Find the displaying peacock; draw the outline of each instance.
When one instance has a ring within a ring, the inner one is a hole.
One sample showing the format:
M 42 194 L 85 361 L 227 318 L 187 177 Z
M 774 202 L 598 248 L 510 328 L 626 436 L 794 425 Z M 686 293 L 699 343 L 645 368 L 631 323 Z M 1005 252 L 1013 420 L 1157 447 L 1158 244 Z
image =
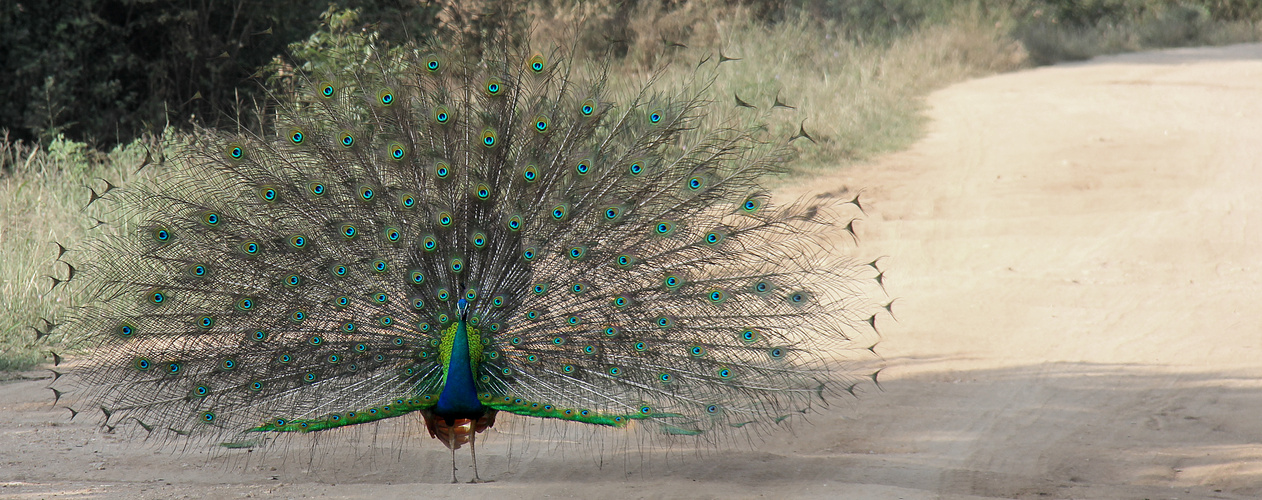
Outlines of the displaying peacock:
M 565 50 L 532 51 L 504 41 L 476 45 L 429 43 L 375 53 L 346 74 L 300 74 L 294 95 L 280 96 L 271 122 L 255 131 L 199 131 L 153 181 L 93 195 L 93 202 L 108 206 L 109 224 L 96 239 L 66 253 L 73 281 L 92 295 L 59 329 L 89 353 L 52 383 L 57 400 L 75 413 L 100 410 L 106 426 L 137 425 L 154 437 L 221 443 L 260 433 L 312 432 L 419 414 L 431 434 L 454 452 L 507 414 L 611 427 L 633 427 L 656 436 L 713 443 L 738 432 L 759 432 L 793 415 L 824 407 L 830 394 L 853 393 L 861 379 L 840 365 L 838 355 L 870 348 L 874 317 L 861 290 L 876 269 L 849 260 L 822 237 L 828 231 L 847 231 L 860 202 L 821 197 L 776 207 L 760 183 L 783 168 L 790 155 L 787 137 L 771 138 L 750 103 L 710 98 L 713 71 L 733 58 L 704 59 L 687 81 L 663 91 L 653 78 L 630 93 L 612 90 L 603 65 L 576 63 Z

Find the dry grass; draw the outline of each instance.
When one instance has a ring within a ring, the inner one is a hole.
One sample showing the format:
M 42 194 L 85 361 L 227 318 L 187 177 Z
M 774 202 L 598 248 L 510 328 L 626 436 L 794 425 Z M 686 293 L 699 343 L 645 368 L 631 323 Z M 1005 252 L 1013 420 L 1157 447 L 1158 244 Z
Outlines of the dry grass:
M 742 59 L 722 64 L 714 90 L 715 101 L 736 114 L 734 94 L 759 107 L 773 137 L 790 138 L 802 123 L 818 143 L 798 139 L 801 157 L 795 164 L 801 171 L 832 168 L 909 144 L 920 131 L 920 98 L 931 89 L 972 76 L 1019 67 L 1025 62 L 1020 47 L 1002 36 L 1000 28 L 988 22 L 970 21 L 968 13 L 951 22 L 922 29 L 887 44 L 865 44 L 840 36 L 840 29 L 802 19 L 767 27 L 754 21 L 741 9 L 724 10 L 721 17 L 698 1 L 696 8 L 666 15 L 651 5 L 625 13 L 595 11 L 588 5 L 548 17 L 540 13 L 536 40 L 560 40 L 580 17 L 593 24 L 623 14 L 634 35 L 626 45 L 627 53 L 611 70 L 614 85 L 629 89 L 641 83 L 655 68 L 666 67 L 660 79 L 667 83 L 685 78 L 697 60 L 722 53 Z M 122 185 L 153 145 L 138 143 L 101 155 L 69 141 L 56 141 L 46 149 L 12 144 L 0 153 L 7 163 L 0 180 L 0 287 L 5 299 L 0 307 L 0 369 L 22 369 L 42 361 L 48 349 L 35 341 L 32 326 L 44 327 L 39 318 L 53 318 L 70 300 L 62 286 L 50 293 L 53 282 L 47 275 L 65 278 L 69 269 L 55 261 L 57 241 L 71 247 L 86 236 L 93 220 L 80 210 L 89 198 L 88 185 L 100 191 L 105 180 Z M 768 109 L 777 97 L 797 109 Z M 686 48 L 665 48 L 662 38 L 688 44 Z M 585 39 L 589 51 L 606 45 L 608 41 Z
M 965 6 L 950 12 L 947 19 L 904 33 L 866 41 L 847 35 L 847 27 L 803 17 L 770 25 L 753 20 L 748 10 L 697 1 L 666 13 L 657 2 L 646 2 L 629 11 L 583 3 L 564 11 L 534 12 L 536 40 L 559 44 L 580 20 L 587 26 L 598 26 L 579 41 L 580 48 L 599 53 L 614 39 L 616 50 L 626 50 L 610 73 L 616 87 L 621 76 L 632 87 L 644 79 L 640 76 L 670 62 L 663 81 L 682 80 L 697 61 L 722 55 L 741 59 L 723 64 L 715 82 L 714 99 L 721 105 L 735 106 L 736 96 L 768 113 L 765 118 L 773 137 L 790 138 L 802 127 L 818 142 L 796 141 L 800 155 L 794 166 L 798 170 L 830 169 L 904 147 L 917 138 L 921 128 L 922 97 L 932 90 L 971 77 L 1026 67 L 1027 57 L 1022 45 L 1009 37 L 1006 25 Z M 796 109 L 770 108 L 777 98 Z M 670 47 L 677 42 L 687 47 Z
M 1161 44 L 1220 43 L 1259 39 L 1254 25 L 1208 21 L 1184 11 L 1130 26 L 1104 26 L 1076 31 L 1061 27 L 1017 26 L 1007 13 L 987 14 L 973 4 L 956 7 L 915 28 L 858 36 L 854 28 L 804 17 L 771 24 L 755 19 L 750 11 L 718 1 L 696 0 L 664 12 L 660 2 L 629 2 L 615 6 L 578 3 L 545 12 L 533 2 L 534 42 L 543 46 L 569 40 L 580 20 L 584 28 L 577 48 L 599 55 L 612 43 L 617 57 L 610 70 L 613 89 L 631 90 L 657 70 L 664 82 L 677 81 L 690 74 L 697 61 L 721 54 L 741 60 L 721 64 L 713 90 L 716 104 L 732 107 L 707 119 L 720 120 L 735 113 L 754 113 L 767 124 L 770 137 L 789 138 L 803 125 L 816 142 L 799 139 L 793 168 L 801 173 L 835 168 L 907 146 L 921 134 L 923 98 L 930 91 L 968 78 L 1025 67 L 1040 61 L 1082 57 Z M 5 142 L 0 148 L 0 296 L 0 370 L 27 368 L 44 360 L 49 349 L 35 339 L 31 326 L 44 327 L 39 318 L 54 318 L 72 299 L 46 275 L 65 278 L 69 270 L 56 260 L 55 240 L 72 247 L 86 236 L 93 220 L 80 210 L 89 198 L 88 186 L 101 190 L 106 179 L 115 184 L 125 183 L 149 150 L 158 155 L 154 141 L 137 142 L 104 155 L 68 141 L 56 141 L 44 149 Z M 735 96 L 760 108 L 756 111 L 736 108 Z M 795 109 L 770 107 L 777 98 Z
M 0 370 L 27 368 L 43 361 L 48 350 L 44 343 L 36 342 L 33 327 L 47 330 L 40 318 L 54 319 L 71 300 L 62 285 L 53 290 L 53 276 L 63 280 L 70 273 L 65 264 L 55 262 L 58 250 L 55 241 L 71 248 L 86 236 L 93 220 L 80 211 L 90 198 L 88 185 L 100 191 L 105 188 L 103 177 L 116 184 L 127 179 L 129 175 L 143 160 L 147 145 L 141 141 L 106 154 L 92 151 L 83 144 L 57 139 L 46 148 L 5 141 L 0 146 L 0 234 L 0 329 Z

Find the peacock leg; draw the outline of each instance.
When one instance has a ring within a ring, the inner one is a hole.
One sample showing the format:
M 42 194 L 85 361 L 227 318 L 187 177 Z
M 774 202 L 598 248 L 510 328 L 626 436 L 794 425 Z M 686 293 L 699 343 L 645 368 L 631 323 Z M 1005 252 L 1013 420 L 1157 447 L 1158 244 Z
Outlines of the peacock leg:
M 448 435 L 448 446 L 451 451 L 452 463 L 452 484 L 459 483 L 456 475 L 456 462 L 455 451 L 456 447 L 455 440 L 455 434 L 454 432 Z
M 470 450 L 472 459 L 474 475 L 475 477 L 468 482 L 471 484 L 475 484 L 481 482 L 483 482 L 478 475 L 476 461 L 476 431 L 470 433 Z

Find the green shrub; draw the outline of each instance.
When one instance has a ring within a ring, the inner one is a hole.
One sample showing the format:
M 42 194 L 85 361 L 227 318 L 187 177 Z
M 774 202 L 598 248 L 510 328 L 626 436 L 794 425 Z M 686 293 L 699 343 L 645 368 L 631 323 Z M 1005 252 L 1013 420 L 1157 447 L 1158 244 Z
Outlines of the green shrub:
M 8 56 L 0 60 L 0 88 L 6 93 L 0 101 L 0 128 L 12 131 L 11 139 L 48 143 L 58 135 L 106 149 L 167 126 L 186 127 L 191 120 L 214 126 L 232 124 L 237 117 L 235 110 L 262 96 L 258 85 L 251 84 L 259 68 L 286 52 L 287 45 L 316 31 L 328 0 L 227 1 L 187 2 L 176 0 L 69 0 L 61 1 L 4 2 L 0 8 L 0 46 L 5 47 Z M 435 5 L 422 1 L 337 0 L 332 3 L 343 8 L 361 8 L 361 17 L 377 31 L 402 37 L 410 33 L 423 33 L 434 24 Z

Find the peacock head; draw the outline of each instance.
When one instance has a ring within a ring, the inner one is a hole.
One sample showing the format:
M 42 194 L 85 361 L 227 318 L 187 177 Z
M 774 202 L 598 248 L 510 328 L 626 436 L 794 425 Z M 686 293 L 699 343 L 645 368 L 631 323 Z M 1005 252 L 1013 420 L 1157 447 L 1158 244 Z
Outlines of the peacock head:
M 459 316 L 462 321 L 468 319 L 468 301 L 464 298 L 460 298 L 457 303 L 458 313 L 459 311 Z

